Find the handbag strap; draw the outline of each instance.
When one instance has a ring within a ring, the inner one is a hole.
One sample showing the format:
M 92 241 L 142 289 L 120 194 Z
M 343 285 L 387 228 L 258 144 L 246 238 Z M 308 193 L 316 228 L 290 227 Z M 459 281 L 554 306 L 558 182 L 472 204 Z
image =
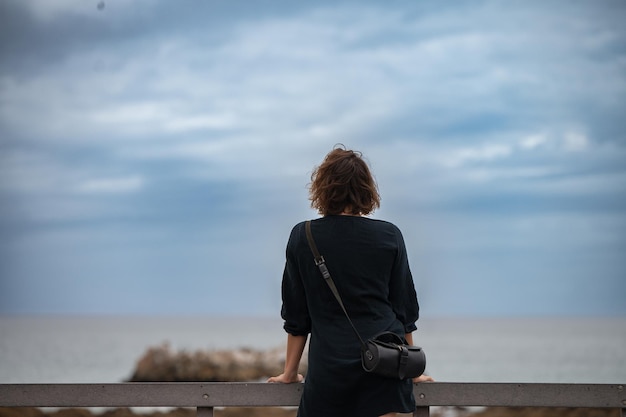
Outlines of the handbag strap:
M 309 219 L 305 225 L 307 239 L 311 250 L 314 256 L 315 263 L 318 267 L 324 279 L 330 288 L 331 291 L 338 302 L 355 334 L 359 340 L 361 345 L 364 350 L 367 350 L 367 346 L 360 335 L 349 316 L 343 302 L 327 267 L 324 258 L 320 255 L 311 231 L 311 222 Z

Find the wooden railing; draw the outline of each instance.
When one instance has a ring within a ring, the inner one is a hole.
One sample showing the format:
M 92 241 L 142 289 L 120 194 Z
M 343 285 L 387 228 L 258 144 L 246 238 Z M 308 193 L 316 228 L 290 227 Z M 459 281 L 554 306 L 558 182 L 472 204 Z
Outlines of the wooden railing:
M 130 383 L 108 384 L 0 384 L 0 406 L 7 407 L 196 407 L 198 417 L 213 417 L 215 407 L 263 407 L 272 406 L 281 407 L 298 406 L 303 384 L 233 383 L 199 383 Z M 595 384 L 493 383 L 456 383 L 437 382 L 415 384 L 414 391 L 417 407 L 413 416 L 424 417 L 429 416 L 431 406 L 446 406 L 535 407 L 610 408 L 621 409 L 621 417 L 626 417 L 626 394 L 625 385 Z

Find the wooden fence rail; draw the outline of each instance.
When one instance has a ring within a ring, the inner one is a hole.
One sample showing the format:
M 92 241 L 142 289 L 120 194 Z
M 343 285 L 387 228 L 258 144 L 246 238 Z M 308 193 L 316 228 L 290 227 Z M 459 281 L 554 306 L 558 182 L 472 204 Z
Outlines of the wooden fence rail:
M 0 406 L 5 407 L 196 407 L 198 417 L 212 417 L 214 407 L 235 407 L 298 406 L 303 384 L 231 383 L 199 383 L 125 383 L 103 384 L 0 384 Z M 436 382 L 415 384 L 414 390 L 417 406 L 414 416 L 424 417 L 430 415 L 430 406 L 450 406 L 533 407 L 614 408 L 621 409 L 622 417 L 626 417 L 626 384 L 553 384 L 531 383 L 458 383 Z

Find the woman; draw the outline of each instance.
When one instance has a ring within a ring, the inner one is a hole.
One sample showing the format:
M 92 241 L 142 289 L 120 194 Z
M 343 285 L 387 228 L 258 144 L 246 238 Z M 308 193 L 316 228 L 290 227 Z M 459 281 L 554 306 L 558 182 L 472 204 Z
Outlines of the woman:
M 403 336 L 411 345 L 419 308 L 403 238 L 398 228 L 390 223 L 365 217 L 381 204 L 376 184 L 367 165 L 358 152 L 337 148 L 329 153 L 321 165 L 314 170 L 310 190 L 311 206 L 324 216 L 311 222 L 312 233 L 351 318 L 363 338 L 367 339 L 383 331 L 391 331 Z M 303 382 L 303 376 L 297 371 L 309 332 L 310 334 L 308 369 L 298 413 L 299 417 L 393 416 L 397 412 L 412 412 L 415 408 L 412 379 L 396 380 L 382 378 L 364 371 L 360 362 L 360 345 L 337 301 L 316 266 L 305 233 L 305 223 L 301 222 L 292 229 L 287 246 L 282 286 L 283 303 L 281 313 L 287 335 L 287 348 L 284 372 L 267 381 L 286 383 Z M 423 375 L 415 381 L 433 380 Z

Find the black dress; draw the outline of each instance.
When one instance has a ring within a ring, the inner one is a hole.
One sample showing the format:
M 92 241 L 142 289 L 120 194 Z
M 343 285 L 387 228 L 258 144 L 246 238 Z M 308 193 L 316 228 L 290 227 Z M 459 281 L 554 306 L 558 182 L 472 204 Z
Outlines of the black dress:
M 301 222 L 293 228 L 287 246 L 282 288 L 283 303 L 281 312 L 285 330 L 292 335 L 310 335 L 308 365 L 298 417 L 374 417 L 390 412 L 414 412 L 413 382 L 409 379 L 401 381 L 383 378 L 364 372 L 360 362 L 360 345 L 346 318 L 315 264 L 305 235 L 305 223 Z M 415 330 L 419 309 L 404 242 L 400 230 L 390 222 L 355 216 L 327 216 L 311 222 L 312 232 L 320 253 L 324 258 L 350 317 L 364 339 L 383 331 L 392 331 L 402 336 Z

